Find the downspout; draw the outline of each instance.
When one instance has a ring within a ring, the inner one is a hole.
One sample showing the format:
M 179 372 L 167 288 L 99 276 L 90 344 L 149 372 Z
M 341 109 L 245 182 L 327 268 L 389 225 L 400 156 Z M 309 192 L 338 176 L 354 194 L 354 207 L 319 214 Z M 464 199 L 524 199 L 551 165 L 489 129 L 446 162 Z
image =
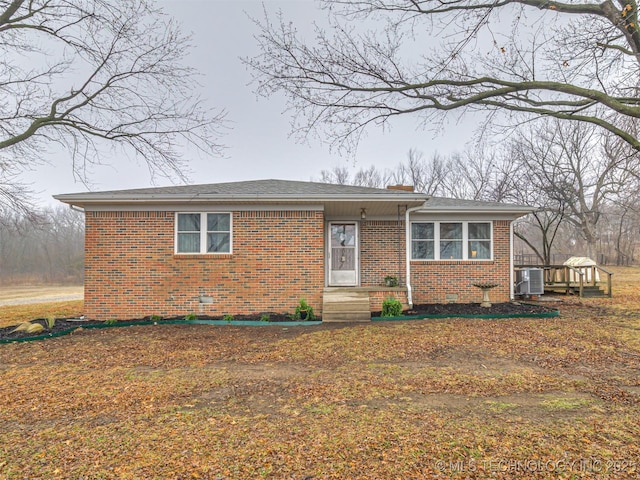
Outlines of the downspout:
M 514 249 L 514 240 L 513 242 L 514 234 L 514 230 L 513 225 L 514 221 L 511 221 L 510 224 L 510 272 L 509 279 L 510 277 L 509 289 L 510 287 L 510 300 L 515 300 L 514 293 Z
M 421 204 L 421 206 L 410 208 L 405 211 L 405 246 L 406 250 L 405 254 L 406 268 L 406 274 L 405 272 L 406 279 L 407 297 L 407 301 L 409 308 L 413 308 L 412 289 L 410 280 L 411 278 L 411 268 L 410 264 L 411 260 L 411 254 L 410 217 L 410 213 L 421 209 L 425 206 Z

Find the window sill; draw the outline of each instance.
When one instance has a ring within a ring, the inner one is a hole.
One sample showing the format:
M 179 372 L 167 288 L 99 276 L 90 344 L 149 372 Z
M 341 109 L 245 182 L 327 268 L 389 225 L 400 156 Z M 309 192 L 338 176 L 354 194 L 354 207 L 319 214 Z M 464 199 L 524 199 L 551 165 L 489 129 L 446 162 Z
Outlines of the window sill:
M 213 254 L 187 254 L 183 253 L 179 254 L 174 253 L 173 256 L 174 259 L 183 260 L 200 260 L 229 259 L 233 257 L 233 255 L 229 253 L 219 254 L 211 253 Z
M 470 265 L 483 264 L 485 265 L 494 263 L 494 259 L 469 259 L 465 260 L 461 259 L 439 260 L 411 260 L 411 265 L 419 265 L 423 264 L 438 265 Z

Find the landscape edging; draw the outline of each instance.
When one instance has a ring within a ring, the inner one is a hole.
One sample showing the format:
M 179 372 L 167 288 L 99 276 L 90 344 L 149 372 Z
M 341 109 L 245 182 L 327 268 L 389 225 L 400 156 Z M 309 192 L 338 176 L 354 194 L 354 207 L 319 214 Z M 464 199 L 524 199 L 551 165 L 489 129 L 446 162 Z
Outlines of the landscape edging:
M 559 316 L 559 310 L 553 310 L 553 311 L 538 313 L 501 314 L 489 314 L 485 315 L 471 314 L 433 314 L 411 315 L 391 317 L 372 317 L 370 321 L 402 320 L 438 319 L 453 318 L 468 318 L 491 319 L 531 318 L 547 318 Z
M 153 321 L 144 321 L 129 322 L 125 321 L 112 324 L 102 324 L 80 325 L 54 333 L 47 333 L 31 337 L 25 337 L 14 339 L 0 339 L 0 344 L 16 343 L 41 340 L 63 336 L 71 333 L 79 328 L 86 329 L 96 329 L 145 325 L 183 324 L 224 326 L 222 325 L 239 326 L 309 326 L 322 324 L 322 321 L 306 321 L 272 322 L 245 320 L 232 321 L 222 320 L 161 320 Z M 549 318 L 559 316 L 559 309 L 547 312 L 535 313 L 479 315 L 469 314 L 435 314 L 411 315 L 391 317 L 372 317 L 371 322 L 431 319 L 462 318 L 495 319 L 528 318 Z
M 196 325 L 200 324 L 221 326 L 225 325 L 236 326 L 303 326 L 318 325 L 322 323 L 321 321 L 302 321 L 280 322 L 273 322 L 242 320 L 235 321 L 217 320 L 159 320 L 157 321 L 138 321 L 134 322 L 128 321 L 117 322 L 112 324 L 105 323 L 101 324 L 79 325 L 68 329 L 53 333 L 47 333 L 31 337 L 25 337 L 13 339 L 0 339 L 0 344 L 16 343 L 41 340 L 63 336 L 71 333 L 79 328 L 86 329 L 99 329 L 115 327 L 119 327 L 174 324 L 191 324 Z

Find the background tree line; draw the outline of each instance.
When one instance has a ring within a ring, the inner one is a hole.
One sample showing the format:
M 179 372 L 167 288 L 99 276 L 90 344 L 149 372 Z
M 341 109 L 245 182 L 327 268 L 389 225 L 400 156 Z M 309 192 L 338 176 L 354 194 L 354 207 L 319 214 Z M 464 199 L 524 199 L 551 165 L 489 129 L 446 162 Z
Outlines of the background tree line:
M 527 128 L 522 128 L 508 140 L 496 145 L 479 144 L 473 149 L 447 156 L 436 154 L 427 159 L 423 153 L 413 149 L 409 151 L 406 160 L 391 169 L 379 170 L 373 166 L 356 170 L 343 166 L 321 171 L 320 181 L 382 188 L 390 184 L 412 184 L 416 190 L 433 196 L 523 204 L 536 207 L 536 211 L 516 222 L 515 233 L 517 239 L 515 253 L 522 255 L 520 261 L 526 263 L 562 263 L 567 255 L 584 255 L 604 264 L 629 264 L 634 260 L 638 234 L 640 230 L 640 206 L 637 193 L 640 174 L 640 162 L 635 150 L 615 136 L 585 123 L 563 122 L 552 119 Z
M 81 283 L 83 278 L 84 260 L 84 215 L 65 206 L 41 210 L 36 213 L 32 212 L 28 215 L 21 213 L 3 213 L 0 219 L 0 284 L 27 282 L 48 282 Z

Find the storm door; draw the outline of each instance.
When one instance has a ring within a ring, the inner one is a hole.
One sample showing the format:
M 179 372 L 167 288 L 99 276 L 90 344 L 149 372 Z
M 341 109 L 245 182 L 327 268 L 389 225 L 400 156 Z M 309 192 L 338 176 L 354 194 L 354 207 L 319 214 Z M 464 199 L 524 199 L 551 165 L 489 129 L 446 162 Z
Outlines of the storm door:
M 358 260 L 357 223 L 352 222 L 350 223 L 329 223 L 329 256 L 328 260 L 329 268 L 329 286 L 356 286 L 358 283 Z

